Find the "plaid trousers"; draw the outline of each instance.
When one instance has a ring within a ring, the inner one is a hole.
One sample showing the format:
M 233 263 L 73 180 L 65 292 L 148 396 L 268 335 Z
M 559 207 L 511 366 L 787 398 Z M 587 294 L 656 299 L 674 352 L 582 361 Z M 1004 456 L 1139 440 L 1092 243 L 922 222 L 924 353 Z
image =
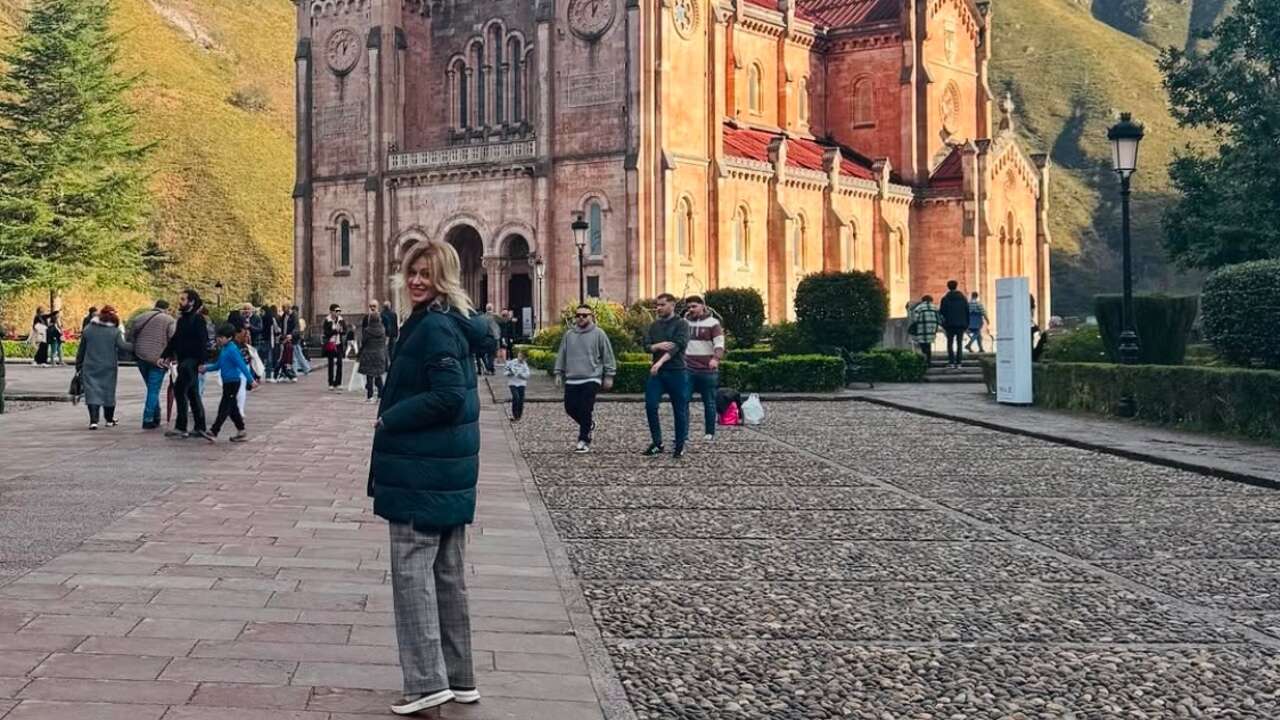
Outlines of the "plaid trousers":
M 405 693 L 410 696 L 431 693 L 448 688 L 472 688 L 476 686 L 472 658 L 471 631 L 466 592 L 464 554 L 466 527 L 461 525 L 441 531 L 416 531 L 410 524 L 391 523 L 390 540 L 394 614 Z

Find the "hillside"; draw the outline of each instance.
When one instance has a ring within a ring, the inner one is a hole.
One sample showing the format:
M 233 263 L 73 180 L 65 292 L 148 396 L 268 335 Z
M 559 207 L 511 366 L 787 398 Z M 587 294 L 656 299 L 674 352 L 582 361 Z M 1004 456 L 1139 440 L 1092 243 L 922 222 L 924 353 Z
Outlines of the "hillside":
M 294 109 L 293 98 L 294 5 L 288 0 L 117 0 L 114 27 L 122 36 L 122 71 L 142 77 L 130 101 L 141 113 L 140 131 L 144 139 L 160 141 L 150 163 L 155 200 L 154 236 L 173 260 L 156 288 L 167 293 L 187 284 L 212 294 L 212 285 L 219 280 L 228 288 L 223 299 L 247 297 L 256 290 L 267 300 L 282 301 L 292 295 L 292 209 Z M 135 293 L 105 292 L 73 292 L 67 296 L 68 314 L 105 297 L 117 303 L 144 301 Z M 0 0 L 0 33 L 11 34 L 23 0 Z M 36 295 L 11 303 L 18 309 L 41 299 Z M 16 314 L 29 315 L 30 307 Z
M 1129 111 L 1146 125 L 1147 135 L 1140 150 L 1140 170 L 1133 183 L 1133 230 L 1136 283 L 1140 289 L 1194 289 L 1198 283 L 1171 270 L 1160 245 L 1160 213 L 1171 197 L 1166 169 L 1174 150 L 1198 139 L 1175 125 L 1169 114 L 1155 60 L 1159 53 L 1153 45 L 1109 26 L 1095 17 L 1101 4 L 1129 4 L 1131 0 L 1096 0 L 1093 8 L 1068 0 L 1018 0 L 993 6 L 995 34 L 992 89 L 998 94 L 1011 93 L 1019 110 L 1020 129 L 1031 146 L 1050 150 L 1055 166 L 1051 181 L 1051 226 L 1054 244 L 1054 305 L 1056 314 L 1088 314 L 1093 294 L 1120 290 L 1120 224 L 1118 182 L 1110 168 L 1110 151 L 1106 133 L 1119 111 Z

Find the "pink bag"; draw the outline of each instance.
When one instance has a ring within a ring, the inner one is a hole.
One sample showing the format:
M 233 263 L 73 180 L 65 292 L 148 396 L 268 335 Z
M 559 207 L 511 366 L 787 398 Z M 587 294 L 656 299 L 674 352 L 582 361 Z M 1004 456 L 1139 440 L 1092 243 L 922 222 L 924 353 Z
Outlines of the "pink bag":
M 738 404 L 734 402 L 730 402 L 724 412 L 719 415 L 719 425 L 735 426 L 740 424 L 740 420 Z

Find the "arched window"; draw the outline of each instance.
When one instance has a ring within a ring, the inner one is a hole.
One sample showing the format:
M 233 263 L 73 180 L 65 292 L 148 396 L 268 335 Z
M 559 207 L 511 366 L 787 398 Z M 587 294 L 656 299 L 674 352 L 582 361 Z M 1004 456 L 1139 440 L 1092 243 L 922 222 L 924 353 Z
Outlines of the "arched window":
M 473 46 L 472 55 L 472 72 L 474 76 L 474 94 L 475 112 L 471 119 L 470 125 L 474 127 L 482 127 L 487 124 L 486 113 L 487 107 L 486 103 L 487 83 L 483 44 L 477 41 Z
M 804 216 L 799 215 L 793 225 L 793 265 L 797 272 L 803 272 L 805 265 L 805 241 L 806 227 Z
M 592 201 L 588 209 L 588 221 L 589 225 L 588 236 L 588 247 L 589 255 L 593 257 L 601 257 L 603 253 L 603 213 L 601 205 L 598 201 Z
M 810 102 L 809 91 L 809 82 L 808 78 L 802 78 L 799 86 L 798 109 L 798 117 L 801 123 L 807 123 L 809 119 L 809 106 Z
M 905 278 L 908 261 L 908 257 L 905 238 L 905 233 L 900 227 L 896 233 L 896 243 L 895 274 L 900 278 Z
M 507 82 L 507 70 L 504 65 L 502 34 L 502 27 L 496 24 L 490 27 L 486 44 L 488 48 L 488 65 L 492 74 L 493 107 L 492 111 L 493 119 L 492 124 L 496 125 L 505 123 L 506 119 L 504 114 L 507 104 L 504 96 Z
M 681 198 L 677 204 L 675 222 L 676 249 L 680 258 L 687 259 L 692 257 L 691 237 L 692 231 L 692 211 L 690 201 L 686 198 Z
M 1025 266 L 1024 257 L 1023 231 L 1021 227 L 1017 229 L 1015 243 L 1015 252 L 1016 274 L 1019 276 L 1024 275 Z
M 999 228 L 999 267 L 1000 277 L 1006 277 L 1009 275 L 1008 268 L 1008 241 L 1007 232 L 1005 227 Z
M 513 125 L 524 121 L 524 105 L 522 96 L 523 90 L 523 54 L 520 39 L 512 36 L 508 44 L 508 55 L 510 66 L 510 120 Z
M 338 250 L 339 264 L 339 268 L 349 268 L 351 265 L 351 239 L 352 227 L 350 221 L 345 218 L 341 220 L 339 227 L 339 246 Z
M 452 111 L 453 117 L 453 123 L 456 128 L 462 129 L 468 126 L 469 98 L 469 85 L 467 65 L 460 57 L 451 65 L 449 73 L 450 89 L 453 101 Z
M 749 261 L 750 252 L 749 223 L 746 207 L 740 207 L 735 213 L 733 221 L 733 257 L 736 263 L 741 266 L 746 266 Z
M 853 121 L 856 126 L 866 126 L 875 124 L 874 115 L 873 88 L 870 79 L 863 79 L 856 82 L 853 91 Z
M 748 70 L 748 80 L 747 84 L 748 102 L 748 108 L 750 112 L 757 114 L 761 114 L 762 104 L 762 68 L 757 64 L 753 63 Z

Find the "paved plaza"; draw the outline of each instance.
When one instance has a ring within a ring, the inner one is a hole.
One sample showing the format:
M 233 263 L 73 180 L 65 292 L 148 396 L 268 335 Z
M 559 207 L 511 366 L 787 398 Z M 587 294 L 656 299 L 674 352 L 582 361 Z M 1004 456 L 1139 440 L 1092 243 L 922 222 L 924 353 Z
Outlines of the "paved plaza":
M 725 430 L 713 444 L 695 438 L 684 461 L 638 456 L 648 440 L 639 403 L 601 403 L 592 454 L 570 455 L 572 428 L 557 403 L 532 403 L 520 424 L 507 424 L 500 405 L 485 405 L 479 516 L 469 538 L 470 587 L 482 702 L 474 707 L 450 705 L 431 717 L 507 720 L 654 720 L 740 718 L 1276 718 L 1280 704 L 1280 492 L 855 401 L 768 404 L 765 427 Z M 0 718 L 331 720 L 384 717 L 400 686 L 391 621 L 385 523 L 372 515 L 364 493 L 373 410 L 356 395 L 325 393 L 320 379 L 263 388 L 250 396 L 247 446 L 164 440 L 133 428 L 139 412 L 136 376 L 122 370 L 122 427 L 90 434 L 80 407 L 40 404 L 0 419 Z

